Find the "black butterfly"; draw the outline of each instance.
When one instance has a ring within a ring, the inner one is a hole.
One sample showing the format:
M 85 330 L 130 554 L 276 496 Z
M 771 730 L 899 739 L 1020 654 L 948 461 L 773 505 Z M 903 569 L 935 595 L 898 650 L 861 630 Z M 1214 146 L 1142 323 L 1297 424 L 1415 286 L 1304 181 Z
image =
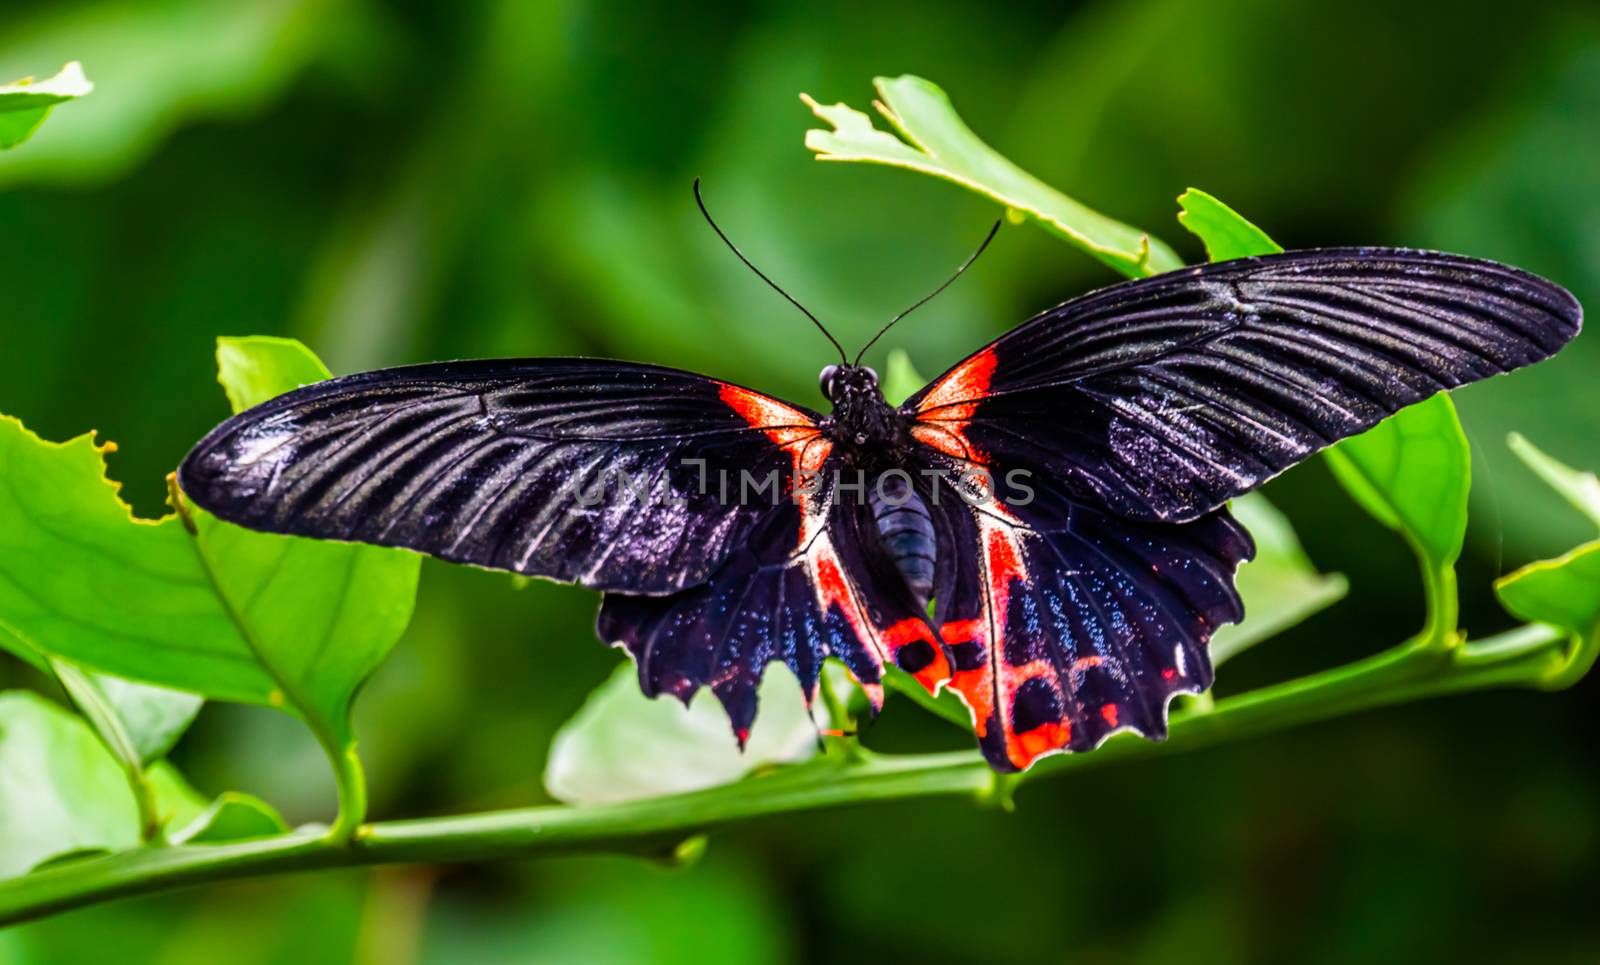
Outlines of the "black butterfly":
M 228 419 L 188 453 L 178 476 L 189 498 L 222 518 L 252 529 L 409 548 L 449 560 L 570 582 L 605 592 L 597 631 L 634 655 L 644 691 L 684 699 L 708 684 L 726 707 L 742 744 L 755 715 L 757 684 L 770 661 L 786 662 L 812 698 L 824 657 L 840 657 L 879 706 L 884 665 L 894 663 L 933 690 L 949 685 L 968 703 L 983 753 L 997 770 L 1024 769 L 1042 754 L 1090 749 L 1119 728 L 1162 738 L 1170 697 L 1211 686 L 1207 641 L 1218 627 L 1243 617 L 1233 573 L 1254 547 L 1225 504 L 1317 451 L 1437 392 L 1548 358 L 1579 331 L 1582 309 L 1565 289 L 1515 268 L 1455 255 L 1379 247 L 1295 251 L 1191 268 L 1095 291 L 1040 314 L 958 364 L 897 408 L 886 403 L 873 370 L 846 362 L 822 371 L 828 416 L 739 386 L 671 368 L 586 358 L 466 361 L 371 371 L 304 387 Z

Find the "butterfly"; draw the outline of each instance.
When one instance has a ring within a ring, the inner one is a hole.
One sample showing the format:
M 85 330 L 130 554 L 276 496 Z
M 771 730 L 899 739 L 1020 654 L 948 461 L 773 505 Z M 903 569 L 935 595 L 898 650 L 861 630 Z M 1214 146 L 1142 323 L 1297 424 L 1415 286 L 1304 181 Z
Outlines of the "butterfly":
M 729 382 L 662 366 L 583 358 L 458 361 L 372 371 L 305 386 L 227 419 L 194 447 L 178 470 L 183 493 L 216 516 L 255 530 L 406 548 L 454 561 L 602 590 L 598 636 L 633 655 L 643 692 L 687 700 L 705 686 L 724 704 L 741 747 L 756 716 L 757 688 L 769 663 L 786 663 L 811 701 L 826 658 L 842 660 L 878 709 L 889 665 L 965 701 L 982 754 L 997 771 L 1023 770 L 1043 755 L 1090 749 L 1121 729 L 1162 739 L 1171 697 L 1212 686 L 1207 643 L 1218 627 L 1243 618 L 1234 572 L 1255 550 L 1226 504 L 1316 452 L 1438 392 L 1549 358 L 1580 330 L 1581 307 L 1562 287 L 1512 267 L 1458 255 L 1391 248 L 1325 248 L 1219 262 L 1106 287 L 1046 310 L 969 356 L 898 406 L 887 402 L 872 369 L 841 351 L 819 378 L 827 414 Z

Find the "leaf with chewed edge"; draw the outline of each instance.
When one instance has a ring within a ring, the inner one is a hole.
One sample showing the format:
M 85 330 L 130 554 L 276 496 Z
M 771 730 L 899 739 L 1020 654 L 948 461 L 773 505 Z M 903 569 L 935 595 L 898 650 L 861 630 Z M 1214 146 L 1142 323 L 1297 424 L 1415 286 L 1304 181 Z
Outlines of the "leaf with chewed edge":
M 104 672 L 216 698 L 277 706 L 298 715 L 311 727 L 340 775 L 341 796 L 358 812 L 362 804 L 349 720 L 350 703 L 361 683 L 394 645 L 410 618 L 421 557 L 404 551 L 263 534 L 234 527 L 198 510 L 154 521 L 134 519 L 105 475 L 102 452 L 88 435 L 60 444 L 44 442 L 13 419 L 0 421 L 0 568 L 0 617 L 46 652 Z M 306 348 L 278 340 L 223 342 L 222 375 L 232 398 L 241 404 L 296 387 L 321 366 Z M 248 355 L 249 366 L 238 365 L 237 353 Z

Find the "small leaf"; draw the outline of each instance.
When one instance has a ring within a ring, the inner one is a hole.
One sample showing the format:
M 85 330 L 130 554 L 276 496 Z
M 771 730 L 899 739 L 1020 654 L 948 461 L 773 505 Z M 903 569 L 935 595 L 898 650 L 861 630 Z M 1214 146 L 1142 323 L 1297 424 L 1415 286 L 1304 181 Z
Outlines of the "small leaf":
M 744 752 L 740 752 L 725 711 L 708 689 L 699 690 L 688 709 L 673 699 L 646 697 L 640 690 L 634 665 L 627 661 L 591 694 L 579 712 L 559 729 L 553 740 L 544 777 L 545 788 L 553 797 L 572 804 L 595 804 L 637 800 L 732 783 L 764 765 L 802 761 L 817 752 L 818 725 L 807 712 L 797 680 L 781 663 L 768 666 L 758 697 L 761 707 Z
M 1399 412 L 1363 434 L 1341 442 L 1326 452 L 1330 468 L 1356 501 L 1383 524 L 1400 532 L 1433 567 L 1446 567 L 1456 562 L 1465 536 L 1470 475 L 1470 456 L 1467 441 L 1449 396 L 1442 393 Z
M 1508 437 L 1508 445 L 1528 467 L 1569 502 L 1600 526 L 1600 480 L 1593 472 L 1584 472 L 1571 468 L 1545 453 L 1519 433 L 1511 433 Z
M 166 755 L 192 722 L 204 701 L 197 695 L 97 673 L 92 678 L 125 727 L 142 762 L 147 765 Z
M 320 359 L 298 340 L 268 336 L 218 337 L 216 353 L 219 383 L 223 388 L 233 411 L 237 413 L 298 387 L 328 379 L 332 376 Z
M 918 171 L 953 182 L 1005 205 L 1008 217 L 1031 216 L 1047 229 L 1129 277 L 1152 275 L 1183 266 L 1180 258 L 1165 244 L 1138 229 L 1108 217 L 1059 192 L 1027 173 L 977 137 L 959 116 L 945 93 L 932 82 L 907 74 L 896 78 L 877 78 L 874 82 L 881 99 L 873 105 L 905 140 L 874 127 L 872 118 L 841 103 L 827 106 L 802 93 L 802 101 L 833 130 L 808 130 L 804 144 L 822 160 L 884 164 Z
M 1211 640 L 1210 653 L 1215 666 L 1296 624 L 1344 598 L 1349 586 L 1343 574 L 1321 574 L 1305 554 L 1288 519 L 1257 492 L 1232 501 L 1231 510 L 1236 519 L 1249 531 L 1256 545 L 1256 557 L 1239 568 L 1235 584 L 1244 602 L 1245 619 L 1242 623 L 1222 626 Z
M 57 104 L 86 95 L 94 89 L 78 62 L 69 62 L 55 76 L 43 81 L 23 80 L 0 86 L 0 149 L 12 148 L 26 141 L 43 122 Z
M 1552 624 L 1580 636 L 1590 636 L 1600 625 L 1600 539 L 1582 545 L 1556 559 L 1533 562 L 1496 581 L 1496 593 L 1507 610 L 1521 619 Z
M 916 678 L 887 662 L 884 667 L 883 681 L 887 688 L 905 696 L 925 709 L 969 732 L 973 726 L 971 713 L 957 695 L 956 691 L 947 687 L 941 690 L 937 697 L 931 694 Z
M 255 796 L 240 792 L 225 792 L 171 835 L 172 844 L 218 843 L 273 836 L 287 832 L 289 827 L 275 809 Z
M 140 817 L 123 771 L 88 725 L 78 716 L 39 695 L 23 691 L 0 692 L 0 878 L 23 873 L 56 856 L 75 852 L 120 851 L 140 844 Z M 147 774 L 163 818 L 185 818 L 192 812 L 192 793 L 172 769 L 160 764 Z
M 1179 223 L 1203 241 L 1209 261 L 1222 261 L 1251 256 L 1280 252 L 1284 250 L 1258 227 L 1206 192 L 1191 187 L 1177 199 L 1182 210 L 1178 216 Z

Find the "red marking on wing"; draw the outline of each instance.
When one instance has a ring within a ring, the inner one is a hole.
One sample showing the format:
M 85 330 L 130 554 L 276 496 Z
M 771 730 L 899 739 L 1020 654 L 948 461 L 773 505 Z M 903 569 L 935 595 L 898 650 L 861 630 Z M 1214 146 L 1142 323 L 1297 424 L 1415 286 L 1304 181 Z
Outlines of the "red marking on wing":
M 1115 703 L 1109 703 L 1102 706 L 1101 710 L 1101 714 L 1106 723 L 1113 728 L 1118 727 L 1119 713 L 1119 706 Z
M 950 667 L 943 649 L 936 640 L 928 623 L 921 619 L 912 617 L 903 619 L 884 631 L 882 639 L 892 661 L 899 663 L 898 654 L 903 647 L 919 642 L 926 644 L 934 655 L 932 662 L 911 674 L 931 693 L 937 693 L 939 686 L 950 679 Z
M 1005 662 L 1006 618 L 1014 586 L 1029 579 L 1021 531 L 985 515 L 979 519 L 980 549 L 986 595 L 982 617 L 948 622 L 939 628 L 947 644 L 952 646 L 975 641 L 982 647 L 986 658 L 981 667 L 953 673 L 949 686 L 958 691 L 974 714 L 974 729 L 980 738 L 986 737 L 992 719 L 1002 729 L 1006 756 L 1018 769 L 1026 769 L 1039 757 L 1069 746 L 1074 732 L 1070 721 L 1065 718 L 1068 690 L 1052 662 L 1041 658 L 1018 666 Z M 1060 719 L 1042 722 L 1023 732 L 1014 730 L 1014 700 L 1025 684 L 1037 679 L 1053 691 L 1062 714 Z M 1103 657 L 1090 656 L 1079 659 L 1065 672 L 1075 676 L 1102 664 Z M 1101 712 L 1114 727 L 1118 711 L 1114 705 Z
M 1064 720 L 1057 722 L 1044 724 L 1024 733 L 1007 735 L 1007 754 L 1020 769 L 1025 769 L 1039 757 L 1061 748 L 1070 743 L 1072 731 L 1070 721 Z
M 930 388 L 917 408 L 919 415 L 925 415 L 933 410 L 944 410 L 937 414 L 925 417 L 939 419 L 970 419 L 977 404 L 988 392 L 998 360 L 992 346 L 973 356 L 949 372 Z
M 772 397 L 731 384 L 722 383 L 719 392 L 720 398 L 752 427 L 761 430 L 780 448 L 789 449 L 796 471 L 817 471 L 831 451 L 831 444 L 824 440 L 817 444 L 819 429 L 809 415 Z
M 813 543 L 807 558 L 812 583 L 816 590 L 820 609 L 826 614 L 830 608 L 837 608 L 860 641 L 870 645 L 880 638 L 872 630 L 870 621 L 862 610 L 844 576 L 841 565 L 828 538 L 824 536 Z M 869 683 L 858 679 L 874 709 L 881 709 L 883 702 L 882 683 Z M 880 667 L 887 657 L 880 649 L 876 655 Z
M 987 455 L 971 443 L 966 434 L 967 427 L 979 404 L 988 393 L 997 362 L 994 350 L 990 347 L 975 355 L 948 373 L 932 386 L 917 407 L 917 420 L 911 430 L 914 437 L 931 448 L 956 458 L 987 464 Z
M 823 516 L 815 502 L 818 475 L 832 452 L 832 442 L 823 436 L 813 420 L 806 413 L 771 397 L 732 384 L 722 383 L 719 392 L 720 398 L 752 427 L 760 430 L 780 448 L 788 450 L 792 463 L 792 473 L 783 484 L 804 513 L 799 542 L 802 547 L 815 535 L 815 528 L 822 523 Z

